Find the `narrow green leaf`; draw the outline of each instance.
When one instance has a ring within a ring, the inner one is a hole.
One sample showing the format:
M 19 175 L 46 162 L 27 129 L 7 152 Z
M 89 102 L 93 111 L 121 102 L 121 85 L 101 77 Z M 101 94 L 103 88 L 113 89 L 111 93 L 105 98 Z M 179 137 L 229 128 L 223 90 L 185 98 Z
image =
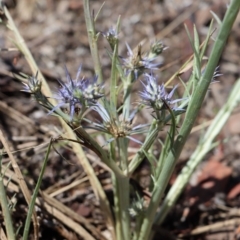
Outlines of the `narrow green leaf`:
M 222 22 L 220 18 L 212 11 L 209 12 L 213 15 L 214 18 L 221 27 Z

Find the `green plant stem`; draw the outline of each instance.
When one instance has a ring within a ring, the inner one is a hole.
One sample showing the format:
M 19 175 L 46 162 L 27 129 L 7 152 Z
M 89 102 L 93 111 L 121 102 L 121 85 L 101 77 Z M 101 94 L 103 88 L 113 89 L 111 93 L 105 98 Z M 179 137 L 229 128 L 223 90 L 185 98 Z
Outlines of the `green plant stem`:
M 110 85 L 110 99 L 111 109 L 115 109 L 114 110 L 112 113 L 113 116 L 116 117 L 117 98 L 116 89 L 117 91 L 117 68 L 116 64 L 118 51 L 118 44 L 117 42 L 114 48 L 112 62 L 111 78 Z
M 2 211 L 3 217 L 5 224 L 6 228 L 7 236 L 9 240 L 15 240 L 15 234 L 13 226 L 13 224 L 10 212 L 8 206 L 8 202 L 6 194 L 5 187 L 3 181 L 3 176 L 1 172 L 2 169 L 0 167 L 0 200 Z
M 167 137 L 165 141 L 165 143 L 162 149 L 163 155 L 161 154 L 160 158 L 157 165 L 156 174 L 156 178 L 158 178 L 159 177 L 161 173 L 162 167 L 164 165 L 164 161 L 166 158 L 166 156 L 169 151 L 169 149 L 171 149 L 173 145 L 175 136 L 176 128 L 176 121 L 175 116 L 172 110 L 171 109 L 168 105 L 166 105 L 170 114 L 171 118 L 171 127 Z M 165 113 L 163 116 L 165 120 Z M 164 113 L 164 111 L 161 112 Z
M 120 162 L 121 170 L 126 172 L 127 173 L 126 175 L 128 176 L 128 155 L 127 148 L 125 144 L 126 144 L 127 139 L 121 138 L 119 138 L 117 139 L 119 152 L 120 160 L 119 158 Z
M 152 194 L 152 198 L 149 204 L 142 226 L 139 238 L 139 240 L 148 240 L 156 212 L 165 190 L 174 169 L 174 167 L 179 156 L 196 119 L 201 106 L 207 91 L 212 79 L 214 72 L 219 60 L 230 32 L 233 24 L 236 18 L 239 11 L 240 4 L 240 0 L 233 0 L 229 6 L 224 19 L 218 36 L 215 43 L 203 76 L 202 76 L 199 84 L 193 96 L 186 114 L 186 116 L 182 127 L 172 149 L 169 153 L 162 170 L 161 174 L 158 178 Z
M 28 240 L 29 231 L 31 220 L 32 214 L 34 209 L 35 203 L 38 193 L 39 192 L 43 177 L 47 164 L 47 163 L 49 156 L 52 144 L 52 140 L 51 140 L 48 146 L 48 147 L 45 158 L 44 159 L 41 171 L 35 188 L 33 193 L 29 207 L 29 208 L 27 216 L 25 223 L 24 231 L 22 240 Z
M 118 57 L 118 47 L 119 41 L 117 37 L 114 45 L 115 46 L 111 46 L 113 51 L 112 58 L 112 62 L 111 66 L 112 66 L 111 72 L 110 85 L 110 102 L 112 106 L 112 110 L 113 108 L 115 110 L 112 116 L 116 117 L 117 99 L 118 95 L 117 94 L 117 86 L 118 68 L 119 64 Z M 120 16 L 119 16 L 117 24 L 117 34 L 119 34 L 120 28 Z
M 117 236 L 117 240 L 128 239 L 130 239 L 130 230 L 129 209 L 129 201 L 130 193 L 129 195 L 130 188 L 129 183 L 129 179 L 127 176 L 118 178 L 120 177 L 115 176 L 114 180 L 115 180 L 114 184 L 115 190 L 115 195 L 114 197 L 115 201 L 114 203 L 115 207 L 116 227 Z
M 171 188 L 166 197 L 161 205 L 160 211 L 158 213 L 155 221 L 157 225 L 162 223 L 166 216 L 174 205 L 180 195 L 185 187 L 188 183 L 191 176 L 194 171 L 199 164 L 207 153 L 211 150 L 213 145 L 213 141 L 224 125 L 228 119 L 231 113 L 240 101 L 240 80 L 239 78 L 234 86 L 230 95 L 227 101 L 221 109 L 210 125 L 205 135 L 196 149 L 187 163 L 185 167 L 184 167 Z
M 119 200 L 117 188 L 117 182 L 116 175 L 113 173 L 111 174 L 112 178 L 113 191 L 114 201 L 114 208 L 115 224 L 115 230 L 116 240 L 121 239 L 122 234 L 121 225 L 121 220 Z
M 139 237 L 141 226 L 143 219 L 143 214 L 145 213 L 140 213 L 142 214 L 139 214 L 136 216 L 136 220 L 134 232 L 132 239 L 133 240 L 138 240 L 139 238 Z
M 130 192 L 129 194 L 130 188 L 128 174 L 128 154 L 126 144 L 127 139 L 121 138 L 117 138 L 119 153 L 119 158 L 121 169 L 127 173 L 124 177 L 120 177 L 116 175 L 115 180 L 115 184 L 113 185 L 117 188 L 115 190 L 116 218 L 116 226 L 119 232 L 118 233 L 118 240 L 125 239 L 130 239 L 130 230 L 129 209 L 129 202 Z
M 131 97 L 132 82 L 134 77 L 134 73 L 132 72 L 128 74 L 127 78 L 123 80 L 123 88 L 124 92 L 123 99 L 124 99 L 123 112 L 124 119 L 128 120 L 130 113 Z
M 83 3 L 85 20 L 87 29 L 89 42 L 91 53 L 93 60 L 94 64 L 95 74 L 98 76 L 99 82 L 103 83 L 103 78 L 101 66 L 99 56 L 97 44 L 98 35 L 96 33 L 94 24 L 94 20 L 92 15 L 90 11 L 89 2 L 89 0 L 84 0 Z
M 148 152 L 154 141 L 155 141 L 158 134 L 161 129 L 162 125 L 157 122 L 159 121 L 155 120 L 154 120 L 150 128 L 149 133 L 146 138 L 143 144 L 131 161 L 128 167 L 128 172 L 130 176 L 139 165 L 145 156 L 145 152 Z M 124 172 L 125 176 L 127 173 L 125 170 Z

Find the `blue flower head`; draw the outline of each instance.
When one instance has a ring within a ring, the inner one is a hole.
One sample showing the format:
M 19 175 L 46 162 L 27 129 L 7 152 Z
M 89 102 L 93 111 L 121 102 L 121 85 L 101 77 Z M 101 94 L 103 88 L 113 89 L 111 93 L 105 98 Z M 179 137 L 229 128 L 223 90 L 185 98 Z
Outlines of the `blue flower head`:
M 164 86 L 164 84 L 158 85 L 157 82 L 156 78 L 152 75 L 148 74 L 145 74 L 146 80 L 146 84 L 142 82 L 144 89 L 140 94 L 141 97 L 143 101 L 143 103 L 151 107 L 156 111 L 158 111 L 162 110 L 166 108 L 166 104 L 174 110 L 181 110 L 181 109 L 173 107 L 170 106 L 172 105 L 176 105 L 174 104 L 181 101 L 184 99 L 178 99 L 172 100 L 173 95 L 177 87 L 177 85 L 173 88 L 169 94 L 167 92 Z
M 96 104 L 97 100 L 103 96 L 103 86 L 97 83 L 97 76 L 92 79 L 87 79 L 83 77 L 81 80 L 79 79 L 81 71 L 81 66 L 80 66 L 76 75 L 76 79 L 72 79 L 66 67 L 65 69 L 67 80 L 67 84 L 59 80 L 57 81 L 60 83 L 61 87 L 57 93 L 55 98 L 59 101 L 58 105 L 53 108 L 50 113 L 54 112 L 55 109 L 60 108 L 64 109 L 70 115 L 72 120 L 75 113 L 81 117 L 88 107 L 92 106 Z
M 126 44 L 128 51 L 128 58 L 125 58 L 127 59 L 122 58 L 123 62 L 123 66 L 126 70 L 127 75 L 128 74 L 133 72 L 134 74 L 135 79 L 137 79 L 139 75 L 140 74 L 144 72 L 146 70 L 152 70 L 157 69 L 157 67 L 161 64 L 159 63 L 153 63 L 153 61 L 157 58 L 155 57 L 150 57 L 142 53 L 142 46 L 140 45 L 138 45 L 137 50 L 136 52 L 133 52 L 129 46 L 130 45 Z

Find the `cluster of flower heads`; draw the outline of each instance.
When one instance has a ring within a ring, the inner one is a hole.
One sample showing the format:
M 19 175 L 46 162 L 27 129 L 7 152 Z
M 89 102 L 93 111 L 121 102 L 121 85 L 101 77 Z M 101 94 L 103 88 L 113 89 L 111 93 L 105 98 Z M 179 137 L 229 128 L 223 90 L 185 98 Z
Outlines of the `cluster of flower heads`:
M 97 76 L 92 79 L 82 78 L 80 79 L 81 68 L 80 66 L 77 73 L 75 79 L 72 79 L 66 67 L 65 69 L 67 80 L 66 84 L 58 79 L 59 84 L 60 82 L 61 87 L 56 94 L 55 98 L 58 100 L 58 104 L 51 109 L 50 113 L 54 112 L 58 108 L 64 109 L 70 116 L 72 120 L 75 114 L 84 111 L 88 108 L 91 108 L 98 111 L 102 118 L 106 122 L 110 122 L 110 118 L 108 114 L 104 108 L 98 103 L 98 99 L 102 98 L 104 96 L 103 91 L 103 85 L 97 83 Z M 173 95 L 177 87 L 176 85 L 169 94 L 167 92 L 163 84 L 158 85 L 157 80 L 153 74 L 149 74 L 145 73 L 144 75 L 147 82 L 142 82 L 143 86 L 143 90 L 139 94 L 142 99 L 142 103 L 154 109 L 154 111 L 162 111 L 167 103 L 174 110 L 180 110 L 174 106 L 176 103 L 184 99 L 178 99 L 172 100 Z M 24 91 L 34 94 L 41 89 L 41 82 L 35 77 L 30 77 L 28 84 L 24 84 Z M 126 132 L 129 124 L 127 119 L 125 122 L 120 128 L 125 128 Z M 109 130 L 112 135 L 121 135 L 120 130 L 115 134 L 113 130 Z
M 148 70 L 152 70 L 157 69 L 160 65 L 162 63 L 154 63 L 154 62 L 159 55 L 166 49 L 161 41 L 155 41 L 151 44 L 150 49 L 151 50 L 147 53 L 142 52 L 142 46 L 140 43 L 137 47 L 136 51 L 133 51 L 127 43 L 126 44 L 128 57 L 126 58 L 119 56 L 122 61 L 122 65 L 125 71 L 126 75 L 133 73 L 134 77 L 133 81 L 134 80 L 135 80 L 143 73 Z M 118 34 L 116 29 L 112 27 L 106 32 L 101 34 L 107 39 L 112 49 L 114 49 L 114 47 L 118 40 Z
M 103 91 L 103 85 L 97 83 L 97 76 L 92 79 L 80 78 L 81 68 L 80 66 L 76 75 L 76 79 L 72 79 L 66 67 L 65 69 L 67 81 L 65 83 L 59 80 L 58 81 L 61 86 L 55 97 L 59 103 L 55 106 L 49 105 L 48 98 L 41 93 L 41 82 L 35 77 L 30 77 L 28 84 L 25 84 L 24 91 L 32 93 L 35 97 L 37 101 L 50 110 L 49 114 L 56 112 L 58 108 L 63 111 L 70 117 L 70 121 L 80 120 L 81 121 L 86 110 L 90 108 L 98 113 L 103 120 L 99 123 L 93 123 L 92 128 L 104 133 L 107 133 L 113 137 L 107 141 L 110 142 L 118 138 L 127 138 L 141 144 L 141 142 L 131 137 L 132 135 L 146 132 L 149 124 L 143 124 L 134 126 L 133 121 L 138 109 L 131 114 L 129 118 L 125 119 L 123 117 L 112 115 L 110 104 L 106 105 L 107 101 L 103 101 L 103 104 L 97 101 L 104 96 Z M 182 109 L 176 108 L 175 104 L 184 99 L 177 99 L 173 100 L 172 98 L 177 86 L 175 86 L 169 94 L 167 92 L 163 84 L 158 85 L 156 78 L 151 74 L 144 73 L 146 82 L 141 84 L 143 84 L 143 89 L 139 94 L 142 99 L 141 103 L 152 108 L 154 112 L 160 112 L 168 108 L 175 110 L 184 110 Z
M 111 111 L 104 109 L 106 108 L 97 101 L 104 96 L 103 91 L 103 85 L 97 83 L 98 78 L 96 75 L 93 79 L 84 78 L 80 78 L 81 70 L 81 66 L 80 66 L 74 80 L 65 67 L 66 77 L 66 82 L 58 80 L 61 87 L 55 95 L 54 99 L 58 100 L 58 105 L 49 107 L 50 105 L 45 104 L 50 111 L 49 114 L 53 113 L 60 109 L 70 116 L 70 121 L 74 121 L 77 119 L 81 121 L 87 109 L 95 110 L 102 117 L 102 124 L 94 123 L 94 128 L 100 131 L 111 135 L 114 139 L 124 137 L 132 139 L 130 136 L 137 133 L 143 132 L 146 125 L 141 125 L 134 127 L 132 123 L 136 112 L 135 112 L 127 119 L 122 119 L 111 115 Z M 160 41 L 154 41 L 151 45 L 148 53 L 143 53 L 141 44 L 138 46 L 136 51 L 132 51 L 128 44 L 126 44 L 128 52 L 128 58 L 120 58 L 122 62 L 121 66 L 128 77 L 129 73 L 133 77 L 132 81 L 137 79 L 140 75 L 144 75 L 146 83 L 142 82 L 143 86 L 143 90 L 139 94 L 142 99 L 141 103 L 150 107 L 156 112 L 160 112 L 166 108 L 170 108 L 173 110 L 179 110 L 175 106 L 175 104 L 183 99 L 172 100 L 173 95 L 177 87 L 176 85 L 168 95 L 164 86 L 164 85 L 158 85 L 156 78 L 151 74 L 145 73 L 157 69 L 160 63 L 155 63 L 155 59 L 166 49 Z M 36 98 L 38 100 L 42 97 L 38 90 L 41 89 L 41 82 L 34 78 L 29 78 L 29 83 L 25 85 L 25 91 L 30 92 L 35 95 L 38 93 L 40 97 Z M 118 40 L 118 36 L 117 32 L 113 27 L 107 32 L 102 34 L 108 41 L 112 49 Z M 42 101 L 47 101 L 45 96 Z

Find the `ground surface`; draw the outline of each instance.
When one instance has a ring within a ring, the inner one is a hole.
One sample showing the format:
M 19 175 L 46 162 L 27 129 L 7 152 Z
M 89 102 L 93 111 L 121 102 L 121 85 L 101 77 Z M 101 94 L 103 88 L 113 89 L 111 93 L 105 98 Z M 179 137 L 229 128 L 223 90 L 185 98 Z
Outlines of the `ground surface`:
M 225 139 L 229 140 L 219 145 L 210 153 L 206 156 L 203 162 L 198 168 L 173 210 L 169 215 L 163 225 L 163 229 L 156 233 L 156 239 L 223 239 L 238 239 L 240 233 L 240 112 L 237 108 L 217 138 L 221 142 Z M 126 56 L 126 41 L 133 49 L 139 42 L 144 40 L 146 45 L 155 39 L 161 39 L 168 48 L 162 55 L 163 65 L 156 73 L 164 83 L 176 71 L 192 52 L 184 27 L 184 22 L 192 34 L 193 24 L 197 26 L 201 39 L 205 38 L 211 18 L 210 9 L 222 19 L 228 1 L 186 1 L 143 1 L 137 0 L 131 1 L 107 0 L 97 23 L 97 30 L 103 32 L 115 24 L 119 15 L 121 15 L 122 23 L 120 38 L 120 55 Z M 42 1 L 22 0 L 17 3 L 9 0 L 7 4 L 11 14 L 19 30 L 31 51 L 38 65 L 54 91 L 58 88 L 56 78 L 65 79 L 64 64 L 68 67 L 70 73 L 74 76 L 80 64 L 83 64 L 83 75 L 88 76 L 93 76 L 92 61 L 90 55 L 83 13 L 82 1 L 60 1 L 48 0 Z M 35 185 L 46 148 L 45 144 L 51 136 L 55 136 L 60 125 L 55 117 L 46 115 L 46 111 L 31 100 L 29 94 L 21 93 L 22 85 L 12 74 L 21 72 L 32 75 L 31 71 L 23 57 L 18 51 L 0 51 L 0 128 L 5 135 L 30 189 Z M 99 234 L 106 229 L 99 210 L 99 206 L 85 173 L 70 149 L 58 146 L 61 156 L 53 151 L 50 158 L 41 189 L 45 200 L 40 199 L 38 213 L 40 224 L 41 239 L 81 239 L 73 225 L 66 225 L 72 219 L 78 223 L 82 224 L 81 218 L 73 215 L 73 211 L 78 215 L 84 217 L 95 226 Z M 226 100 L 234 83 L 239 76 L 240 54 L 240 16 L 238 16 L 220 63 L 220 71 L 223 75 L 218 78 L 219 82 L 212 85 L 197 121 L 196 127 L 204 123 L 206 128 Z M 14 173 L 9 169 L 6 173 L 6 178 L 11 177 L 11 183 L 9 187 L 9 196 L 16 194 L 13 200 L 17 202 L 13 213 L 16 226 L 22 226 L 27 208 L 23 197 L 18 187 Z M 205 128 L 196 128 L 190 137 L 182 154 L 171 182 L 173 181 L 194 150 Z M 110 61 L 106 51 L 107 44 L 101 36 L 99 41 L 101 60 L 104 71 L 104 77 L 108 80 Z M 4 27 L 0 25 L 0 49 L 15 47 L 11 41 L 11 32 Z M 101 180 L 105 190 L 111 195 L 111 182 L 109 176 L 93 161 L 97 175 Z M 91 7 L 97 12 L 103 1 L 91 1 Z M 144 182 L 144 176 L 149 169 L 144 165 L 138 170 Z M 186 81 L 190 72 L 185 72 L 182 77 Z M 3 161 L 4 166 L 8 163 L 9 158 L 5 157 Z M 3 228 L 3 219 L 0 215 L 0 223 Z M 179 95 L 184 90 L 179 87 Z M 95 160 L 89 153 L 89 158 Z M 143 114 L 142 118 L 148 118 Z

